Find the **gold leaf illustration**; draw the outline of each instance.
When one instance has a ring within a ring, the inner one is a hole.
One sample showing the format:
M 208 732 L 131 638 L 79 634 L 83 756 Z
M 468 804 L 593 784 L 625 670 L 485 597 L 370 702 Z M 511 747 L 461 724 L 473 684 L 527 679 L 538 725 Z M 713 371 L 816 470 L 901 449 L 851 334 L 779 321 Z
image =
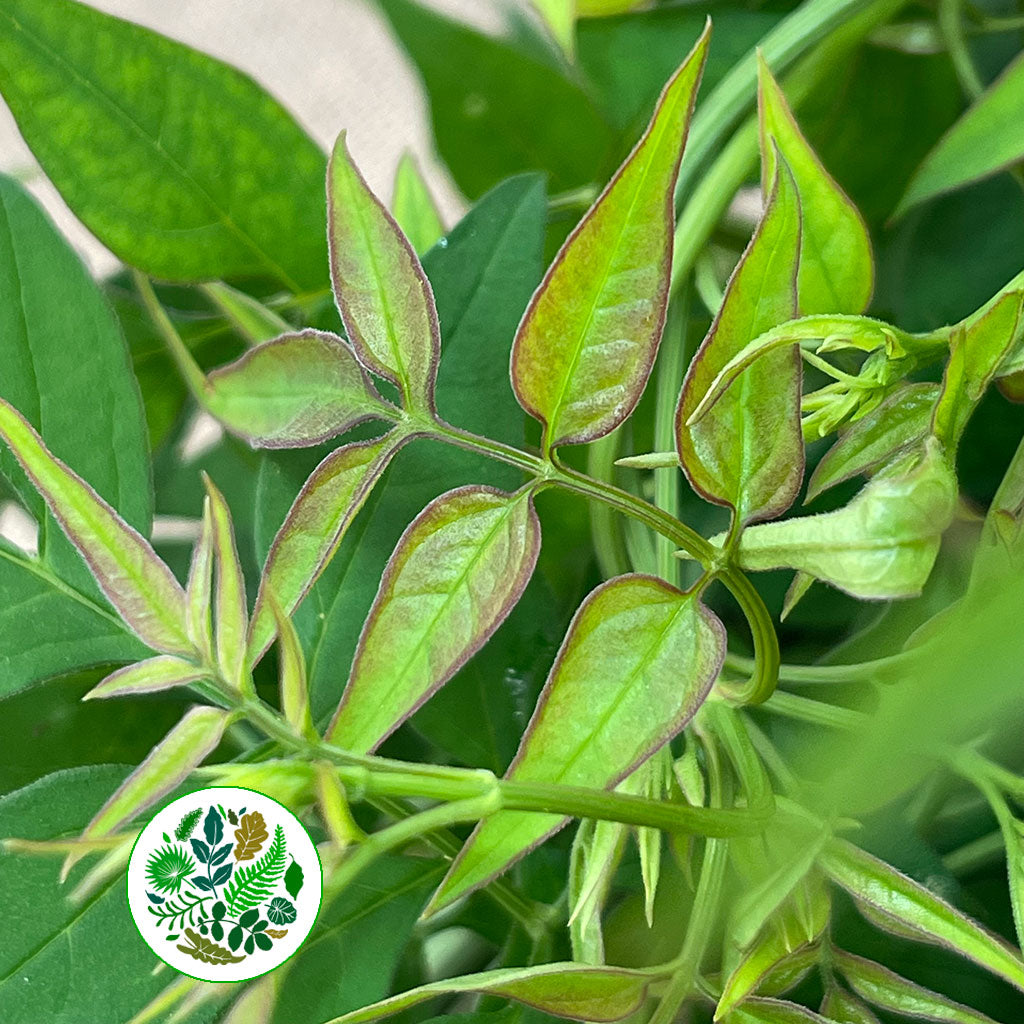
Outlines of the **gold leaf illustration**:
M 288 929 L 275 929 L 267 928 L 265 931 L 267 935 L 275 939 L 279 939 L 284 937 L 288 934 Z
M 186 928 L 185 933 L 192 946 L 177 945 L 177 949 L 199 961 L 216 965 L 241 962 L 245 956 L 235 956 L 231 951 L 216 944 L 211 940 L 200 935 L 191 928 Z
M 235 861 L 243 861 L 252 860 L 259 851 L 268 837 L 268 831 L 263 817 L 258 811 L 252 811 L 242 816 L 240 826 L 234 833 L 237 843 L 234 852 Z

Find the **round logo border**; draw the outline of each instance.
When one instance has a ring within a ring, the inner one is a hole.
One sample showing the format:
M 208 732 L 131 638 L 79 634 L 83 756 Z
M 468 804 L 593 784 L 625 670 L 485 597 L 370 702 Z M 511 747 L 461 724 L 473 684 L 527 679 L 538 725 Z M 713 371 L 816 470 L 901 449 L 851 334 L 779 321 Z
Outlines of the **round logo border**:
M 302 950 L 317 924 L 323 905 L 324 892 L 323 865 L 319 851 L 308 830 L 299 817 L 280 801 L 259 790 L 248 787 L 233 785 L 217 785 L 198 788 L 170 801 L 154 813 L 140 831 L 131 848 L 125 870 L 125 896 L 130 918 L 140 938 L 161 963 L 182 976 L 207 984 L 245 984 L 264 977 L 293 960 Z M 288 814 L 304 832 L 314 853 L 320 875 L 319 900 L 309 928 L 297 947 L 281 962 L 259 973 L 246 978 L 212 980 L 198 977 L 183 970 L 163 957 L 145 936 L 133 912 L 129 881 L 130 866 L 137 847 L 145 832 L 155 817 L 173 805 L 202 793 L 227 789 L 252 793 L 275 804 Z

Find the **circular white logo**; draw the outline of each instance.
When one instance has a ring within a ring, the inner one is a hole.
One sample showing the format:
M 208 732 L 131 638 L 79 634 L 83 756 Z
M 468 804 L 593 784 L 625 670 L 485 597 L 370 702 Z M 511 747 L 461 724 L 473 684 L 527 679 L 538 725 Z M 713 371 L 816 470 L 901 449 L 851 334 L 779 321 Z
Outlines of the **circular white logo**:
M 255 791 L 234 787 L 216 787 L 196 791 L 169 804 L 145 826 L 132 849 L 127 875 L 128 904 L 141 935 L 161 960 L 182 973 L 208 982 L 233 982 L 253 979 L 279 966 L 297 950 L 312 929 L 319 910 L 322 892 L 321 864 L 306 829 L 293 814 L 277 802 Z

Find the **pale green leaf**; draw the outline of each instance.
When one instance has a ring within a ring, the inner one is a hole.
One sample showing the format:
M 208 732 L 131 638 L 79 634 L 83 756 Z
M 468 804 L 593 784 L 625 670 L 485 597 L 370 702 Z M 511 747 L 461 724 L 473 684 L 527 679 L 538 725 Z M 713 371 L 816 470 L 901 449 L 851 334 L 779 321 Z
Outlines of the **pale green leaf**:
M 606 788 L 616 784 L 677 733 L 697 711 L 717 674 L 724 654 L 724 632 L 718 619 L 700 603 L 695 593 L 682 593 L 661 580 L 643 576 L 621 576 L 602 585 L 589 595 L 572 622 L 507 777 L 513 780 Z M 430 909 L 436 910 L 491 879 L 566 822 L 562 816 L 501 811 L 478 827 L 453 865 Z
M 725 1024 L 834 1024 L 820 1015 L 797 1004 L 786 1001 L 766 998 L 754 998 L 746 1001 L 724 1019 Z
M 444 226 L 433 198 L 413 155 L 407 151 L 402 156 L 396 170 L 392 199 L 392 213 L 398 226 L 402 230 L 417 253 L 421 255 L 429 250 L 444 235 Z
M 226 428 L 255 447 L 270 448 L 304 447 L 319 444 L 371 418 L 394 419 L 398 412 L 378 395 L 350 348 L 336 335 L 313 330 L 283 335 L 249 350 L 233 363 L 210 372 L 201 397 L 204 405 Z
M 346 689 L 326 737 L 349 751 L 363 753 L 372 750 L 464 664 L 487 641 L 518 600 L 532 574 L 540 548 L 540 528 L 529 489 L 510 494 L 487 487 L 471 486 L 451 491 L 432 502 L 406 530 L 388 564 L 362 634 Z
M 839 950 L 832 950 L 832 959 L 839 971 L 855 993 L 878 1008 L 901 1015 L 923 1018 L 943 1024 L 995 1024 L 990 1017 L 937 993 L 929 991 L 903 978 L 879 964 Z
M 521 1002 L 550 1014 L 576 1020 L 599 1022 L 618 1021 L 638 1009 L 643 1003 L 651 976 L 643 972 L 566 963 L 553 963 L 535 967 L 498 970 L 428 984 L 334 1019 L 326 1024 L 359 1024 L 379 1019 L 426 1002 L 439 995 L 474 994 L 492 995 Z
M 821 1013 L 836 1024 L 879 1024 L 878 1019 L 866 1005 L 858 998 L 840 988 L 836 985 L 831 985 L 826 992 L 821 1008 Z
M 284 614 L 272 592 L 268 596 L 275 619 L 279 646 L 279 681 L 281 709 L 287 721 L 297 733 L 312 738 L 317 736 L 311 719 L 304 652 L 294 627 L 289 617 Z
M 911 180 L 895 214 L 900 215 L 919 203 L 983 178 L 1002 170 L 1024 158 L 1024 137 L 1012 128 L 1024 121 L 1024 56 L 1018 57 L 942 138 L 924 160 Z
M 323 226 L 324 155 L 285 110 L 243 73 L 176 41 L 71 0 L 3 0 L 0 7 L 0 89 L 32 151 L 71 209 L 104 244 L 127 263 L 163 280 L 194 281 L 268 274 L 295 292 L 320 288 L 326 280 Z
M 699 421 L 691 423 L 691 417 L 721 371 L 756 337 L 796 316 L 796 280 L 800 239 L 799 202 L 793 177 L 784 160 L 779 160 L 773 189 L 757 231 L 730 280 L 721 309 L 687 371 L 677 409 L 676 434 L 681 463 L 693 487 L 708 500 L 733 508 L 740 523 L 781 515 L 795 499 L 803 475 L 804 449 L 799 419 L 801 363 L 797 344 L 763 355 L 747 368 Z
M 645 135 L 559 252 L 526 311 L 517 333 L 512 354 L 512 381 L 521 406 L 543 424 L 545 450 L 564 444 L 587 442 L 607 434 L 628 417 L 639 400 L 653 364 L 665 322 L 670 279 L 674 217 L 672 195 L 708 45 L 707 30 L 665 89 Z
M 223 496 L 204 472 L 203 479 L 210 505 L 215 575 L 213 594 L 213 606 L 215 614 L 215 644 L 217 663 L 226 680 L 238 690 L 246 689 L 247 671 L 246 644 L 248 617 L 244 577 L 239 560 L 231 514 Z
M 339 135 L 328 171 L 328 229 L 331 273 L 335 298 L 350 342 L 363 366 L 398 385 L 406 401 L 425 411 L 432 411 L 440 345 L 439 327 L 433 292 L 414 249 L 386 208 L 370 190 L 348 152 L 345 133 Z
M 394 455 L 403 443 L 404 439 L 386 436 L 376 441 L 354 443 L 335 450 L 317 466 L 295 499 L 271 546 L 263 571 L 249 629 L 248 656 L 251 665 L 259 660 L 272 642 L 276 628 L 267 595 L 273 593 L 285 614 L 290 616 L 312 586 L 341 543 L 345 533 Z
M 294 330 L 292 326 L 273 310 L 249 295 L 220 281 L 206 283 L 201 286 L 204 293 L 227 318 L 238 332 L 252 344 L 258 344 Z
M 189 637 L 197 649 L 204 657 L 212 659 L 213 651 L 212 614 L 214 550 L 214 530 L 210 497 L 206 496 L 203 503 L 203 512 L 199 535 L 194 546 L 186 588 L 186 616 Z
M 833 839 L 818 862 L 830 878 L 858 900 L 877 909 L 900 924 L 966 957 L 1020 989 L 1024 989 L 1024 966 L 1018 953 L 1000 938 L 990 933 L 930 891 L 882 861 L 844 841 Z
M 185 593 L 146 539 L 130 526 L 84 481 L 51 454 L 33 428 L 7 403 L 0 399 L 0 436 L 7 444 L 72 543 L 81 552 L 100 587 L 130 628 L 149 646 L 165 653 L 191 655 L 195 649 L 187 637 Z
M 575 48 L 575 34 L 576 0 L 531 0 L 532 4 L 544 21 L 552 36 L 566 55 L 571 57 Z
M 870 240 L 865 223 L 853 204 L 822 164 L 801 133 L 780 87 L 773 77 L 763 56 L 759 53 L 759 104 L 763 190 L 767 193 L 775 174 L 776 148 L 793 173 L 800 201 L 802 231 L 798 277 L 798 306 L 802 314 L 829 313 L 862 313 L 870 301 L 874 282 L 874 267 Z
M 605 961 L 601 915 L 606 903 L 614 873 L 620 862 L 629 832 L 628 827 L 619 822 L 585 819 L 581 824 L 574 839 L 570 861 L 568 898 L 570 910 L 568 926 L 574 961 L 602 965 Z
M 164 655 L 128 666 L 113 673 L 83 696 L 83 700 L 133 695 L 155 692 L 189 684 L 208 677 L 210 672 L 195 664 L 172 656 Z

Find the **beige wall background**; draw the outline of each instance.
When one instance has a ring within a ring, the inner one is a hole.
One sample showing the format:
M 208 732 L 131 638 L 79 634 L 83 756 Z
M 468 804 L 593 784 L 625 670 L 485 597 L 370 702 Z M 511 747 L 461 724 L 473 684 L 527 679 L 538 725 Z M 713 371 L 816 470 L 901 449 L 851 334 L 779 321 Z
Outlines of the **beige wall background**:
M 385 21 L 370 0 L 85 0 L 92 6 L 151 28 L 226 61 L 247 72 L 284 103 L 323 147 L 328 150 L 340 130 L 348 128 L 351 149 L 373 188 L 387 198 L 399 156 L 407 148 L 415 153 L 448 221 L 456 219 L 463 205 L 431 149 L 425 104 L 418 79 L 390 34 Z M 117 263 L 80 225 L 39 172 L 8 111 L 0 101 L 0 169 L 23 177 L 97 275 L 111 269 Z M 527 0 L 424 0 L 435 7 L 489 31 L 500 30 L 507 7 L 527 7 Z

